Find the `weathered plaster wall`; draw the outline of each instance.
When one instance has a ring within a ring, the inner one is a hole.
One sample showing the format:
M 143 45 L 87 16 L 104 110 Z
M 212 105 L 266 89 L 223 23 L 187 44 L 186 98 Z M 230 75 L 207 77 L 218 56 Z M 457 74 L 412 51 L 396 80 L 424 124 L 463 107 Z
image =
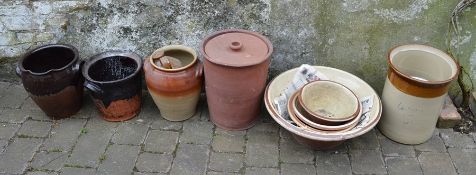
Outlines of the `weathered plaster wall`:
M 40 1 L 16 0 L 0 0 L 0 73 L 1 79 L 11 80 L 15 77 L 13 71 L 14 64 L 20 55 L 30 48 L 44 43 L 69 43 L 79 48 L 82 59 L 86 59 L 96 53 L 112 49 L 122 49 L 134 51 L 143 56 L 147 56 L 155 49 L 168 44 L 183 44 L 198 48 L 201 39 L 211 32 L 228 28 L 240 28 L 257 31 L 269 37 L 273 42 L 275 50 L 271 67 L 271 76 L 304 63 L 336 67 L 353 73 L 367 81 L 379 92 L 382 88 L 387 68 L 386 63 L 386 52 L 393 46 L 409 43 L 427 44 L 441 49 L 446 50 L 445 40 L 448 24 L 449 14 L 456 4 L 456 0 L 328 0 L 164 0 L 160 1 L 152 0 L 139 1 L 117 0 L 86 0 L 66 1 L 44 0 Z M 463 41 L 452 41 L 459 48 L 458 52 L 462 63 L 475 77 L 476 73 L 476 40 L 472 36 L 476 31 L 476 14 L 473 9 L 462 19 L 463 27 L 461 31 Z

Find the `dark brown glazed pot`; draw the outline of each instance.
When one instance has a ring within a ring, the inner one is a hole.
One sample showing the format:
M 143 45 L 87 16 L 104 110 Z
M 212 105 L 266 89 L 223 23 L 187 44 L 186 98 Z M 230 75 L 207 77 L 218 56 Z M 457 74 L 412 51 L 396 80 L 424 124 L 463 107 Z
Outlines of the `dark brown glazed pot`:
M 198 61 L 196 52 L 192 48 L 180 45 L 169 45 L 156 50 L 151 56 L 144 61 L 144 71 L 146 83 L 150 94 L 160 111 L 162 117 L 170 121 L 182 121 L 192 117 L 195 113 L 200 94 L 203 78 L 203 65 Z M 159 60 L 166 57 L 176 59 L 182 64 L 182 65 L 168 69 L 161 66 Z
M 83 75 L 86 79 L 84 86 L 91 92 L 91 96 L 97 107 L 102 114 L 103 118 L 108 121 L 126 121 L 136 116 L 140 112 L 142 91 L 141 84 L 142 59 L 137 55 L 133 53 L 120 51 L 109 51 L 91 57 L 84 65 L 82 72 Z
M 246 129 L 252 126 L 258 117 L 260 112 L 260 106 L 266 82 L 270 60 L 270 56 L 273 50 L 271 42 L 265 37 L 258 33 L 244 30 L 225 30 L 213 34 L 204 39 L 200 47 L 201 52 L 204 57 L 205 85 L 211 121 L 219 127 L 228 130 L 241 130 Z
M 83 87 L 82 84 L 84 80 L 81 75 L 80 70 L 81 63 L 77 49 L 70 45 L 52 44 L 38 47 L 26 53 L 20 60 L 16 69 L 17 74 L 21 77 L 22 82 L 25 89 L 29 94 L 33 101 L 52 119 L 60 119 L 68 117 L 75 114 L 81 108 L 82 102 Z

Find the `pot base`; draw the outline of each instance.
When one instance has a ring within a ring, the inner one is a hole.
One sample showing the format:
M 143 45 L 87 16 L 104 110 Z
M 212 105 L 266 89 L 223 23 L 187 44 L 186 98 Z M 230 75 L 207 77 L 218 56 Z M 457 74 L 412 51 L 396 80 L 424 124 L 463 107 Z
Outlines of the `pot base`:
M 118 100 L 111 102 L 111 104 L 106 108 L 102 102 L 102 101 L 95 99 L 93 99 L 97 107 L 101 113 L 104 120 L 114 122 L 120 122 L 129 120 L 133 118 L 138 114 L 140 113 L 141 105 L 141 99 L 140 94 L 128 99 L 122 100 Z
M 321 141 L 308 139 L 292 133 L 292 135 L 297 142 L 311 149 L 318 150 L 331 150 L 342 144 L 346 140 L 338 141 Z
M 41 96 L 37 96 L 30 93 L 30 96 L 32 99 L 49 118 L 56 120 L 67 118 L 77 113 L 81 109 L 82 103 L 82 97 L 83 91 L 82 87 L 72 86 L 68 86 L 56 94 L 54 94 Z
M 224 130 L 231 131 L 239 131 L 246 130 L 253 127 L 255 124 L 256 126 L 257 120 L 258 122 L 259 117 L 255 117 L 257 118 L 251 122 L 247 125 L 243 127 L 229 127 L 219 124 L 214 120 L 213 119 L 211 116 L 210 119 L 214 125 L 215 125 L 220 128 Z

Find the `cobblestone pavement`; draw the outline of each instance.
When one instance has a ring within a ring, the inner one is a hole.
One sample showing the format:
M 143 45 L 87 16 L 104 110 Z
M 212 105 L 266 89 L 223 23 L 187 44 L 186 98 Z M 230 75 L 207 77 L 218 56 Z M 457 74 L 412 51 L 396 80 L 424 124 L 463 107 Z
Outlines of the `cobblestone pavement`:
M 247 174 L 251 175 L 282 174 L 296 175 L 301 174 L 462 174 L 474 174 L 476 170 L 476 134 L 464 135 L 448 130 L 437 130 L 432 138 L 426 143 L 415 146 L 401 145 L 387 139 L 375 129 L 361 137 L 348 141 L 334 151 L 316 151 L 308 149 L 296 143 L 287 131 L 282 129 L 266 115 L 253 127 L 246 131 L 225 131 L 214 126 L 209 120 L 207 108 L 202 97 L 198 113 L 194 117 L 184 122 L 169 122 L 161 118 L 150 97 L 144 93 L 144 105 L 139 116 L 127 122 L 113 123 L 102 120 L 89 98 L 85 98 L 84 106 L 79 113 L 69 119 L 54 121 L 49 120 L 29 98 L 21 85 L 0 82 L 0 174 L 55 175 L 59 174 L 74 175 L 103 174 L 119 175 L 186 174 L 208 174 L 212 175 L 229 174 Z

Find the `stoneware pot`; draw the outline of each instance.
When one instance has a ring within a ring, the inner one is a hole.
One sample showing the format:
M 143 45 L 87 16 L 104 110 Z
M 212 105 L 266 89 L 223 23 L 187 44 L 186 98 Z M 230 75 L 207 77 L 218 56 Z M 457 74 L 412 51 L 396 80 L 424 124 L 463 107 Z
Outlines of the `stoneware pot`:
M 328 67 L 318 66 L 314 66 L 314 68 L 328 77 L 332 81 L 334 81 L 344 85 L 352 90 L 359 99 L 370 96 L 373 98 L 373 106 L 367 114 L 369 117 L 368 122 L 364 123 L 361 127 L 341 132 L 328 132 L 316 130 L 310 130 L 300 126 L 297 126 L 285 119 L 278 113 L 278 108 L 273 104 L 273 100 L 280 95 L 292 80 L 298 68 L 291 69 L 281 74 L 273 79 L 266 88 L 264 98 L 265 105 L 272 118 L 281 126 L 286 130 L 293 134 L 294 138 L 300 143 L 308 146 L 314 149 L 332 149 L 345 141 L 345 140 L 357 137 L 366 133 L 372 129 L 376 125 L 380 118 L 382 107 L 379 97 L 371 87 L 371 86 L 359 78 L 351 74 L 344 71 Z
M 324 81 L 314 81 L 303 86 L 297 98 L 303 113 L 305 113 L 304 117 L 318 124 L 329 125 L 340 125 L 357 117 L 360 112 L 360 102 L 356 95 L 348 88 L 341 84 L 331 81 L 322 80 Z
M 80 72 L 81 61 L 80 61 L 77 49 L 69 45 L 51 44 L 38 47 L 26 53 L 20 60 L 16 69 L 17 74 L 21 77 L 22 82 L 25 89 L 29 94 L 33 101 L 52 119 L 60 119 L 68 117 L 76 113 L 81 108 L 83 89 L 82 84 L 84 80 Z
M 260 111 L 262 97 L 268 75 L 268 71 L 270 60 L 270 56 L 273 50 L 271 42 L 265 37 L 258 33 L 244 30 L 225 30 L 212 34 L 204 39 L 201 45 L 201 52 L 204 56 L 205 78 L 205 85 L 211 121 L 220 128 L 228 130 L 243 130 L 251 127 L 258 118 Z
M 195 113 L 201 90 L 203 78 L 203 66 L 197 58 L 197 54 L 192 48 L 180 45 L 169 45 L 161 48 L 157 50 L 148 58 L 144 62 L 144 70 L 146 83 L 149 91 L 155 103 L 159 109 L 162 117 L 171 121 L 182 121 L 192 117 Z M 172 65 L 167 65 L 173 67 L 165 67 L 160 63 L 164 58 L 168 58 Z
M 451 82 L 456 79 L 459 72 L 459 66 L 455 60 L 442 51 L 425 45 L 403 45 L 391 49 L 388 55 L 388 59 L 389 69 L 382 95 L 382 99 L 384 108 L 383 116 L 379 126 L 380 131 L 386 136 L 394 141 L 406 144 L 419 144 L 424 142 L 431 137 L 436 126 L 437 120 L 443 106 L 444 100 Z
M 86 79 L 84 86 L 88 89 L 95 104 L 105 120 L 115 122 L 128 120 L 136 116 L 140 112 L 142 92 L 141 83 L 142 59 L 137 55 L 133 53 L 121 51 L 108 51 L 91 57 L 84 65 L 82 71 L 83 75 Z

